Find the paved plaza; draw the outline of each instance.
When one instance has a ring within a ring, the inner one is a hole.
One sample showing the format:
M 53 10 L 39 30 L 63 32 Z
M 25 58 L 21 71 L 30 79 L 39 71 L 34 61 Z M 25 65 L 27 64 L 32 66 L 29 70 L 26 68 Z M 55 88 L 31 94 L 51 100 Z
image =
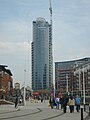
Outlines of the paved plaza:
M 46 101 L 42 103 L 40 102 L 32 103 L 29 101 L 27 101 L 25 106 L 20 106 L 16 109 L 15 110 L 14 105 L 0 105 L 0 120 L 81 120 L 81 113 L 82 112 L 78 113 L 75 111 L 74 113 L 70 113 L 69 110 L 69 108 L 67 108 L 67 113 L 64 113 L 63 115 L 63 111 L 61 109 L 57 110 L 56 108 L 52 109 L 49 107 L 48 106 L 48 101 Z M 86 118 L 87 114 L 85 111 L 83 114 L 84 118 Z

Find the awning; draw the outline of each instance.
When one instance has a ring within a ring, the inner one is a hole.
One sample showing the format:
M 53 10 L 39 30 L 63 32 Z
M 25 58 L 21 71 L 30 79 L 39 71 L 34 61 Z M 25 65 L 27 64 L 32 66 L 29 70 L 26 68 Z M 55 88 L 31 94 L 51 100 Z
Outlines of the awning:
M 33 92 L 33 95 L 39 95 L 41 93 L 39 92 Z

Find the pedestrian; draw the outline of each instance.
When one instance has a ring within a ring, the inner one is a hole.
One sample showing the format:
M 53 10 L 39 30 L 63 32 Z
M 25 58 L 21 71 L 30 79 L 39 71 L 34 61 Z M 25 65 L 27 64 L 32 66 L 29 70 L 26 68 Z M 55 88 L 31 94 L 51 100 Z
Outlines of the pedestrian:
M 15 102 L 15 108 L 17 108 L 18 104 L 18 97 L 16 95 Z
M 60 98 L 61 110 L 63 110 L 62 98 L 62 95 Z
M 66 96 L 65 94 L 62 98 L 62 100 L 63 112 L 66 113 L 67 106 L 68 100 L 67 94 Z
M 80 107 L 81 101 L 80 97 L 77 95 L 75 99 L 75 103 L 77 112 L 81 111 L 80 110 Z
M 70 113 L 74 112 L 74 109 L 75 101 L 73 97 L 74 96 L 70 96 L 68 103 L 69 109 L 70 109 Z
M 41 104 L 43 101 L 43 97 L 41 97 Z
M 56 102 L 56 109 L 59 109 L 60 99 L 57 95 L 55 102 Z
M 51 96 L 49 100 L 49 101 L 51 108 L 52 110 L 55 102 L 55 101 L 53 96 Z

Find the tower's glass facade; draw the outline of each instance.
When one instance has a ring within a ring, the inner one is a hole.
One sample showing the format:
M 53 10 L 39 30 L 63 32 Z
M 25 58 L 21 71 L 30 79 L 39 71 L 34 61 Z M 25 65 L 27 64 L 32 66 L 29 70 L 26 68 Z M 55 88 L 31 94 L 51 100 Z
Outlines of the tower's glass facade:
M 33 35 L 32 50 L 32 88 L 34 91 L 37 90 L 47 89 L 51 87 L 53 79 L 52 68 L 52 51 L 51 51 L 52 49 L 51 48 L 52 44 L 50 38 L 51 40 L 50 34 L 51 36 L 50 30 L 50 26 L 48 22 L 43 18 L 39 17 L 36 21 L 33 21 Z

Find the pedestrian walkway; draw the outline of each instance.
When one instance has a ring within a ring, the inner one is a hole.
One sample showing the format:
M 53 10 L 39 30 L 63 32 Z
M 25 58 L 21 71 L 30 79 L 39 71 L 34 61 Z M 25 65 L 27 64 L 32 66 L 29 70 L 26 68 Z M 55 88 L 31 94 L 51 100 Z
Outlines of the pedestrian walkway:
M 76 112 L 76 109 L 74 113 L 70 113 L 69 108 L 68 106 L 67 109 L 67 113 L 62 114 L 64 113 L 63 112 L 60 108 L 59 110 L 55 108 L 53 109 L 52 110 L 49 106 L 48 108 L 48 101 L 42 103 L 40 102 L 36 103 L 32 103 L 29 101 L 27 101 L 25 106 L 19 106 L 18 109 L 15 109 L 14 105 L 0 105 L 0 113 L 10 111 L 18 111 L 15 113 L 16 112 L 12 112 L 11 116 L 12 115 L 13 116 L 18 116 L 22 114 L 22 115 L 27 114 L 27 116 L 25 119 L 23 116 L 22 120 L 33 120 L 31 119 L 36 120 L 50 120 L 48 119 L 53 120 L 81 120 L 81 112 L 79 113 Z M 87 114 L 86 112 L 83 112 L 83 116 L 84 118 L 88 115 Z M 0 118 L 4 117 L 6 117 L 1 115 L 3 114 L 0 114 Z M 15 119 L 15 120 L 19 119 L 21 120 L 20 118 L 21 117 Z M 21 109 L 20 110 L 20 111 L 17 110 Z M 7 116 L 9 117 L 8 114 Z M 35 114 L 36 113 L 38 114 Z
M 14 105 L 0 105 L 0 111 L 3 110 L 14 110 L 15 109 Z
M 6 100 L 4 99 L 0 99 L 0 105 L 7 105 L 8 104 L 13 105 L 14 103 Z

